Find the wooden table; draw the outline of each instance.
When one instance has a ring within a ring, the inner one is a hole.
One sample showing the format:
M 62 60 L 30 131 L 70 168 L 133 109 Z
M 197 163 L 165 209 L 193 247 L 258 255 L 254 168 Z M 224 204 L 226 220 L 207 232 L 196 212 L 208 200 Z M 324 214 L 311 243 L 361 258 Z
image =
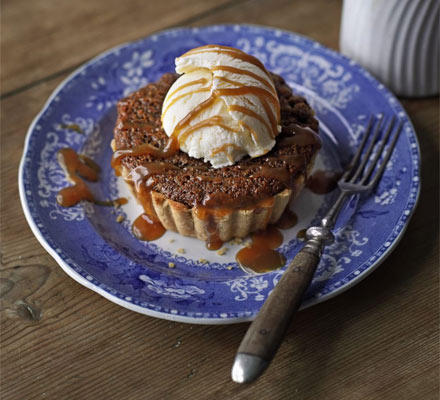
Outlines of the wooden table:
M 439 298 L 438 294 L 438 98 L 401 100 L 417 130 L 423 156 L 422 177 L 423 187 L 419 205 L 399 246 L 380 268 L 353 289 L 329 301 L 299 313 L 272 365 L 258 382 L 245 386 L 233 383 L 229 377 L 235 350 L 249 325 L 213 326 L 190 325 L 152 318 L 129 311 L 108 301 L 69 278 L 39 244 L 28 227 L 18 200 L 17 171 L 27 128 L 50 94 L 67 75 L 90 58 L 115 45 L 146 36 L 155 31 L 174 26 L 190 26 L 229 22 L 263 24 L 299 32 L 337 50 L 341 2 L 337 0 L 294 1 L 290 0 L 169 0 L 160 2 L 139 0 L 39 1 L 3 0 L 1 14 L 1 138 L 1 369 L 1 399 L 326 399 L 436 399 L 439 392 L 438 359 Z

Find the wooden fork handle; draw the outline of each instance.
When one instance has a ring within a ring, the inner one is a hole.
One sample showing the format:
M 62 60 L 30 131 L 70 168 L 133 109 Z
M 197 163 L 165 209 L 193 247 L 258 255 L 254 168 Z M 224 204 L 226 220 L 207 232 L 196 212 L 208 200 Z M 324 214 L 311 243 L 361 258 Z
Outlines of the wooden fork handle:
M 298 309 L 301 303 L 302 298 L 312 279 L 320 259 L 317 255 L 303 250 L 302 249 L 295 257 L 284 273 L 281 279 L 275 287 L 262 307 L 255 319 L 250 326 L 239 347 L 237 357 L 241 354 L 253 356 L 265 361 L 266 367 L 278 349 L 294 314 Z

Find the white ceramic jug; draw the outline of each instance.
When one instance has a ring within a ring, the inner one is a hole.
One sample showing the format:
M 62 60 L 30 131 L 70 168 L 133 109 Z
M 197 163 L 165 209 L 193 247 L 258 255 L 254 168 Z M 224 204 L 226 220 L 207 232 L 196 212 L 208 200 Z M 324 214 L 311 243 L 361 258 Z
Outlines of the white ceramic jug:
M 439 92 L 439 14 L 440 0 L 344 0 L 340 36 L 340 48 L 341 52 L 361 64 L 393 91 L 399 95 L 412 97 L 434 95 Z

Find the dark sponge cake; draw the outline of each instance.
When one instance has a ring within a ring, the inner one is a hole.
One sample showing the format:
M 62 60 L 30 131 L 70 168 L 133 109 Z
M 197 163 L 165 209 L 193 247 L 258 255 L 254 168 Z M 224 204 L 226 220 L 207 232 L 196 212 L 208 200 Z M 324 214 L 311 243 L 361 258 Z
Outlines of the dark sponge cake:
M 151 154 L 145 154 L 134 156 L 128 155 L 120 159 L 120 164 L 125 173 L 143 165 L 160 162 L 163 168 L 159 171 L 149 176 L 149 187 L 151 191 L 161 194 L 166 198 L 185 205 L 189 208 L 202 205 L 220 205 L 228 207 L 253 205 L 258 200 L 263 200 L 278 194 L 286 189 L 292 189 L 298 177 L 304 178 L 311 163 L 320 146 L 318 134 L 318 123 L 311 108 L 303 97 L 294 95 L 281 76 L 271 74 L 280 102 L 282 132 L 276 137 L 276 144 L 269 153 L 257 158 L 246 157 L 231 166 L 215 169 L 201 159 L 195 159 L 180 151 L 167 158 L 157 157 Z M 145 143 L 164 149 L 169 140 L 162 127 L 161 118 L 162 104 L 169 89 L 179 75 L 175 74 L 165 74 L 156 83 L 151 83 L 120 101 L 117 106 L 118 116 L 114 132 L 114 150 L 135 148 Z

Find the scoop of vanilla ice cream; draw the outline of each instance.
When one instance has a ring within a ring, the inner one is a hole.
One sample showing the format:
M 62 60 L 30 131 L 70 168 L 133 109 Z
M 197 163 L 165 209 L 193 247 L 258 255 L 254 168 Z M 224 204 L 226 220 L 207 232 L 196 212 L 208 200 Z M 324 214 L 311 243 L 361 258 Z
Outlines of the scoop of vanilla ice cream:
M 261 63 L 256 59 L 237 49 L 214 45 L 194 49 L 176 59 L 176 72 L 182 74 L 169 89 L 162 108 L 162 123 L 167 136 L 173 136 L 178 140 L 180 149 L 195 158 L 202 158 L 216 168 L 231 165 L 245 156 L 256 157 L 266 154 L 275 145 L 275 136 L 281 131 L 279 107 L 279 102 L 272 79 Z

